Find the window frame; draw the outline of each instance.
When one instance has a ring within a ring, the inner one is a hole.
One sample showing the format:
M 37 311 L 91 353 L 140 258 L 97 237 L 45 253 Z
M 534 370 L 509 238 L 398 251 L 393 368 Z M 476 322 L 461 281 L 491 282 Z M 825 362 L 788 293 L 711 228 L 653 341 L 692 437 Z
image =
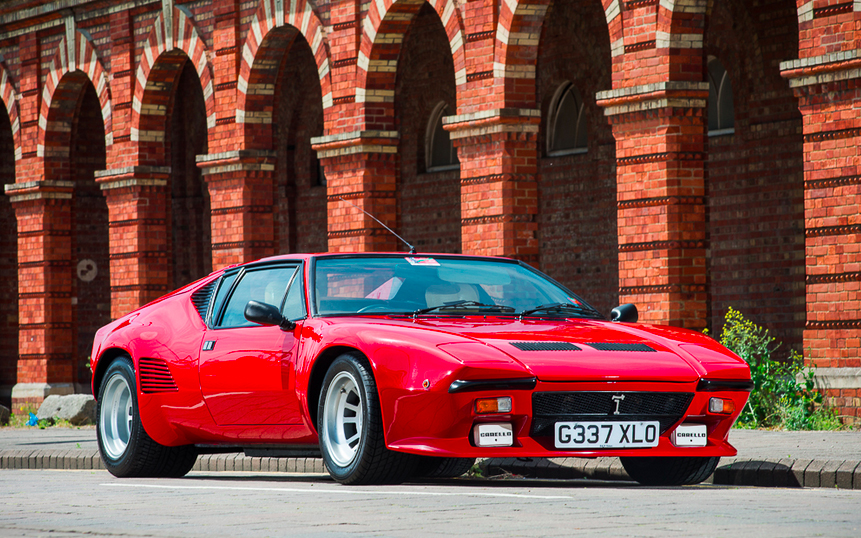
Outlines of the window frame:
M 733 85 L 728 71 L 723 64 L 717 57 L 710 56 L 707 60 L 706 73 L 709 86 L 709 99 L 707 103 L 706 109 L 709 114 L 707 121 L 707 134 L 709 138 L 714 137 L 735 135 L 735 109 Z M 729 94 L 729 103 L 732 108 L 731 124 L 728 126 L 724 126 L 723 107 L 726 90 Z M 712 118 L 710 109 L 712 88 L 714 88 L 715 101 L 714 105 L 716 114 L 717 124 L 717 129 L 711 129 L 711 122 Z M 721 70 L 721 80 L 716 82 L 712 70 L 713 65 L 717 65 Z
M 548 115 L 546 143 L 546 155 L 551 157 L 584 154 L 589 152 L 589 146 L 588 126 L 585 112 L 586 108 L 585 103 L 575 85 L 569 81 L 565 81 L 558 86 L 551 100 Z M 569 92 L 577 105 L 578 103 L 574 135 L 574 146 L 567 148 L 557 148 L 556 133 L 561 111 L 561 106 Z M 585 139 L 582 146 L 577 146 L 577 141 L 581 136 L 581 128 Z
M 450 136 L 448 141 L 453 162 L 446 164 L 433 165 L 433 159 L 437 130 L 437 126 L 442 124 L 442 118 L 449 114 L 449 105 L 444 101 L 440 101 L 435 106 L 430 115 L 425 134 L 425 172 L 430 173 L 455 170 L 459 170 L 461 165 L 457 151 L 452 142 Z
M 304 263 L 299 260 L 280 260 L 276 262 L 267 262 L 228 269 L 220 278 L 207 312 L 206 326 L 211 330 L 249 328 L 253 326 L 221 326 L 220 322 L 238 286 L 249 273 L 259 271 L 294 268 L 279 304 L 279 311 L 283 313 L 289 291 L 298 278 L 300 285 L 304 280 Z M 215 307 L 218 296 L 226 279 L 235 276 L 228 288 L 223 302 L 216 312 Z M 307 318 L 307 308 L 304 295 L 304 286 L 300 287 L 301 306 L 305 317 L 299 319 Z

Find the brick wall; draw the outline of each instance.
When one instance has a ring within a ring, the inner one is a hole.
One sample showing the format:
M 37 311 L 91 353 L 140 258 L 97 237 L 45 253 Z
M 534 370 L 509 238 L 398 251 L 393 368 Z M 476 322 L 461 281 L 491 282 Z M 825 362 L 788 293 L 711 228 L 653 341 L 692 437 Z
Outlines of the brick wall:
M 170 223 L 172 246 L 173 274 L 172 288 L 180 287 L 208 274 L 212 269 L 210 210 L 209 194 L 202 181 L 201 172 L 196 163 L 196 156 L 207 153 L 206 111 L 200 81 L 191 62 L 186 60 L 181 65 L 174 84 L 173 101 L 169 109 L 170 113 L 166 161 L 170 166 L 170 178 L 171 206 Z
M 539 203 L 538 216 L 540 249 L 539 268 L 584 297 L 605 315 L 618 304 L 618 246 L 616 223 L 615 146 L 610 125 L 601 108 L 595 104 L 595 93 L 611 87 L 610 74 L 609 38 L 603 12 L 597 2 L 550 5 L 542 32 L 537 67 L 537 96 L 542 112 L 542 130 L 537 142 L 539 154 L 538 193 Z M 560 85 L 566 82 L 572 83 L 584 101 L 584 112 L 587 116 L 588 147 L 586 153 L 552 156 L 548 153 L 547 140 L 552 100 Z
M 444 102 L 453 115 L 456 109 L 456 91 L 454 67 L 448 40 L 439 17 L 429 4 L 425 4 L 416 15 L 406 35 L 402 51 L 399 57 L 395 94 L 401 97 L 396 102 L 396 128 L 400 136 L 398 150 L 400 158 L 398 185 L 398 221 L 387 225 L 395 225 L 399 233 L 420 252 L 449 252 L 457 253 L 461 251 L 460 200 L 460 175 L 458 170 L 446 171 L 428 171 L 426 164 L 426 134 L 431 115 L 438 103 Z M 399 243 L 398 250 L 407 249 Z
M 77 120 L 74 125 L 71 138 L 70 169 L 70 178 L 75 184 L 72 213 L 72 251 L 71 268 L 73 319 L 72 323 L 76 330 L 73 336 L 75 341 L 72 359 L 73 378 L 75 382 L 87 385 L 91 380 L 91 373 L 87 366 L 87 360 L 91 352 L 93 335 L 98 328 L 111 321 L 111 312 L 108 213 L 107 203 L 94 179 L 94 172 L 105 168 L 105 158 L 104 129 L 97 95 L 92 84 L 85 84 L 77 103 Z
M 279 63 L 279 77 L 275 98 L 274 149 L 277 155 L 275 220 L 277 233 L 276 253 L 301 252 L 325 252 L 327 248 L 326 197 L 325 175 L 321 176 L 319 163 L 311 146 L 311 137 L 323 135 L 323 111 L 320 97 L 321 91 L 317 68 L 311 49 L 304 37 L 294 34 L 293 41 Z
M 111 317 L 116 317 L 215 267 L 279 252 L 334 250 L 399 250 L 401 244 L 350 203 L 371 212 L 424 250 L 508 255 L 536 264 L 606 311 L 621 300 L 639 302 L 643 320 L 699 328 L 717 325 L 729 305 L 738 308 L 835 375 L 832 393 L 846 410 L 856 409 L 857 381 L 840 376 L 861 365 L 858 248 L 859 202 L 857 160 L 861 68 L 855 4 L 834 0 L 618 1 L 420 2 L 221 0 L 148 2 L 120 12 L 110 0 L 89 1 L 62 12 L 43 0 L 15 0 L 0 4 L 0 94 L 8 114 L 0 135 L 0 170 L 16 170 L 7 201 L 17 214 L 18 308 L 19 338 L 4 336 L 0 345 L 18 352 L 17 372 L 0 379 L 0 383 L 72 382 L 74 362 L 104 313 L 105 287 L 87 291 L 73 270 L 85 251 L 100 259 L 110 282 Z M 547 154 L 549 102 L 564 80 L 574 83 L 584 101 L 589 135 L 586 153 Z M 706 67 L 709 56 L 720 58 L 735 85 L 735 133 L 707 138 Z M 431 172 L 424 169 L 424 144 L 429 114 L 441 100 L 451 109 L 444 123 L 457 149 L 461 169 Z M 318 176 L 318 158 L 325 170 L 325 187 Z
M 784 356 L 791 349 L 801 351 L 804 318 L 804 235 L 802 137 L 801 115 L 791 90 L 780 76 L 779 62 L 792 56 L 797 49 L 796 12 L 792 4 L 773 1 L 729 1 L 715 4 L 706 29 L 705 56 L 719 59 L 729 74 L 734 95 L 735 133 L 709 137 L 707 169 L 708 176 L 710 311 L 710 326 L 719 331 L 729 306 L 739 310 L 749 318 L 768 326 L 773 336 L 785 343 L 780 352 Z
M 0 395 L 0 403 L 8 407 L 11 402 L 9 392 L 16 381 L 16 374 L 18 351 L 18 316 L 17 239 L 17 229 L 14 211 L 8 197 L 3 196 L 0 200 L 0 386 L 5 393 Z M 3 109 L 0 113 L 0 177 L 3 184 L 14 183 L 15 175 L 14 140 L 8 114 Z

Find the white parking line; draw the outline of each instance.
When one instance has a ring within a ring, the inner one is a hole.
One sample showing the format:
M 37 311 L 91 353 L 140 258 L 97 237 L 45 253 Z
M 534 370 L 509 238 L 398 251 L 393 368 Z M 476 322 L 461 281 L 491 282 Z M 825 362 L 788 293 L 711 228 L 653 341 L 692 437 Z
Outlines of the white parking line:
M 472 497 L 507 498 L 538 499 L 574 499 L 574 497 L 557 495 L 542 495 L 511 493 L 459 492 L 402 491 L 378 490 L 335 489 L 321 488 L 270 488 L 211 486 L 188 486 L 120 483 L 105 483 L 100 486 L 111 487 L 142 488 L 176 490 L 209 490 L 232 491 L 247 491 L 288 493 L 306 493 L 346 495 L 383 496 L 400 496 L 407 495 L 420 496 L 453 497 L 461 496 Z

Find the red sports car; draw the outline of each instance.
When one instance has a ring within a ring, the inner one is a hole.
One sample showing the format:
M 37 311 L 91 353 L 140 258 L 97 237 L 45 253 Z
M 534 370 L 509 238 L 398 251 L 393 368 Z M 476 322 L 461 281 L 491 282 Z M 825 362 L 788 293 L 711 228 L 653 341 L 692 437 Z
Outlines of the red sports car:
M 98 401 L 98 440 L 103 463 L 115 476 L 182 476 L 191 469 L 199 452 L 232 451 L 279 456 L 320 453 L 332 478 L 344 484 L 393 483 L 420 476 L 457 476 L 468 470 L 477 457 L 619 456 L 628 474 L 643 484 L 691 484 L 710 476 L 720 457 L 737 453 L 726 439 L 752 388 L 747 364 L 708 336 L 679 328 L 636 324 L 637 312 L 633 304 L 615 308 L 609 321 L 580 297 L 528 265 L 509 259 L 453 255 L 387 254 L 282 255 L 221 270 L 116 320 L 97 332 L 92 355 L 93 391 Z

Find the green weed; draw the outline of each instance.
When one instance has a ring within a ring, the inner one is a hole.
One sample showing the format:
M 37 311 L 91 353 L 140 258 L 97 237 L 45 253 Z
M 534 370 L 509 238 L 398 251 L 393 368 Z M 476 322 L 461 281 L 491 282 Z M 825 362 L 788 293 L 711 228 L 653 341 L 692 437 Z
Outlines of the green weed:
M 736 428 L 768 428 L 792 430 L 835 430 L 844 429 L 835 411 L 826 405 L 823 395 L 815 386 L 815 367 L 805 369 L 803 356 L 795 351 L 791 352 L 788 359 L 780 361 L 771 358 L 781 344 L 762 327 L 745 318 L 739 311 L 729 308 L 720 336 L 720 342 L 747 362 L 750 367 L 754 388 L 739 418 Z

